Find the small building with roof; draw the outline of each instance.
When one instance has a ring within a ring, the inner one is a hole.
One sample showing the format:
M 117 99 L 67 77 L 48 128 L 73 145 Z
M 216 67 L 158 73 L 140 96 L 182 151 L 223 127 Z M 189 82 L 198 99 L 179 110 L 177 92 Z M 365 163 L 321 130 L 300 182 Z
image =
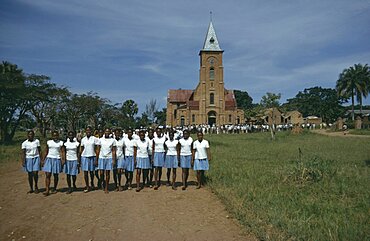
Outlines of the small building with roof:
M 172 89 L 168 90 L 167 103 L 166 125 L 175 126 L 207 124 L 211 125 L 238 124 L 244 123 L 244 111 L 238 108 L 233 90 L 225 90 L 224 83 L 223 51 L 220 47 L 212 21 L 210 21 L 203 47 L 199 52 L 200 60 L 199 82 L 194 90 Z

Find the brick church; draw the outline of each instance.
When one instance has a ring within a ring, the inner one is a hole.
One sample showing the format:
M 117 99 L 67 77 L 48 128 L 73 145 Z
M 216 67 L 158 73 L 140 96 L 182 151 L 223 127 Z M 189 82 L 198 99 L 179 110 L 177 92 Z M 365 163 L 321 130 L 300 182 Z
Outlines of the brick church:
M 244 123 L 244 114 L 243 110 L 237 108 L 237 105 L 233 90 L 227 90 L 224 86 L 223 64 L 222 59 L 224 51 L 220 47 L 213 25 L 211 20 L 209 25 L 203 47 L 200 51 L 200 69 L 199 82 L 197 86 L 194 90 L 172 89 L 168 90 L 166 125 L 175 126 L 207 124 L 214 125 L 235 124 Z

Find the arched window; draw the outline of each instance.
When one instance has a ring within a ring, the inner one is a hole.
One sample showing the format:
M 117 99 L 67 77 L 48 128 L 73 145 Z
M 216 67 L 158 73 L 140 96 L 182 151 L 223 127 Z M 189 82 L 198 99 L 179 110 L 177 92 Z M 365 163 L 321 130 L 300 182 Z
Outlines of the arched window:
M 183 116 L 181 116 L 180 123 L 181 126 L 184 126 L 185 124 L 185 117 Z
M 192 114 L 192 122 L 195 123 L 195 114 Z
M 232 121 L 232 115 L 229 115 L 229 123 L 233 122 Z
M 214 93 L 210 93 L 210 104 L 213 105 L 214 103 Z
M 212 67 L 211 67 L 209 72 L 210 80 L 214 80 L 215 76 L 214 68 Z

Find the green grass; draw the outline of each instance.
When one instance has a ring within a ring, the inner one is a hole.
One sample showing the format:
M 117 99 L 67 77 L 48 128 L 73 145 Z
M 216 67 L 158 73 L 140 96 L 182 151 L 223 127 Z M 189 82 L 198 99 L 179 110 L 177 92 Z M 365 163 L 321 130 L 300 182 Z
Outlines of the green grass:
M 358 135 L 370 135 L 370 129 L 353 129 L 349 130 L 350 135 L 351 134 Z
M 221 199 L 232 214 L 250 231 L 257 235 L 261 240 L 370 240 L 370 140 L 361 138 L 336 138 L 306 133 L 299 135 L 293 135 L 288 132 L 278 133 L 276 141 L 271 141 L 269 133 L 261 134 L 205 136 L 210 142 L 213 159 L 208 176 L 210 186 Z

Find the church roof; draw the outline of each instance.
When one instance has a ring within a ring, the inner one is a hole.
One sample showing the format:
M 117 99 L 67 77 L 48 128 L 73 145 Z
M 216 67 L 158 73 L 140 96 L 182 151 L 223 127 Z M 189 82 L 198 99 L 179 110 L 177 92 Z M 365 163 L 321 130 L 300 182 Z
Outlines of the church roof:
M 219 43 L 213 26 L 212 21 L 211 21 L 209 25 L 206 37 L 204 42 L 203 49 L 200 51 L 222 51 L 219 45 Z
M 179 102 L 183 103 L 188 101 L 193 92 L 193 90 L 184 90 L 180 89 L 176 90 L 171 90 L 171 88 L 168 92 L 168 101 L 171 102 Z

